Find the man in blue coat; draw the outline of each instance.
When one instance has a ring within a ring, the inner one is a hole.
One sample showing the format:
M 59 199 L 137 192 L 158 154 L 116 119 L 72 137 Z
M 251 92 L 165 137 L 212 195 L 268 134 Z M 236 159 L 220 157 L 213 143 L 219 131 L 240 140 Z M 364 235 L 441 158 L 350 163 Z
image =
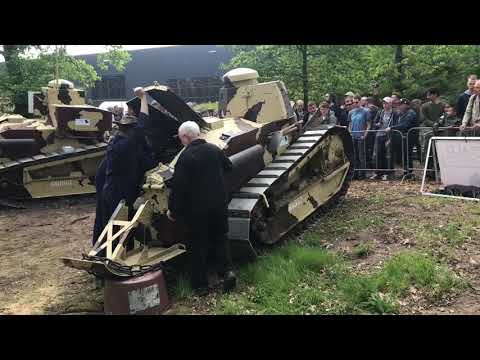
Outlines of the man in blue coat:
M 102 219 L 97 222 L 94 231 L 94 236 L 98 237 L 105 226 L 121 200 L 125 200 L 127 206 L 129 210 L 129 217 L 133 216 L 133 205 L 139 194 L 145 171 L 154 168 L 156 164 L 153 159 L 150 148 L 147 143 L 145 137 L 145 129 L 149 127 L 148 104 L 146 95 L 142 88 L 135 88 L 135 95 L 141 99 L 141 105 L 139 117 L 128 115 L 124 116 L 116 122 L 119 128 L 117 133 L 107 146 L 107 150 L 103 165 L 105 169 L 104 182 L 102 190 L 98 195 L 99 200 L 97 203 L 97 216 Z M 98 170 L 103 170 L 102 163 Z

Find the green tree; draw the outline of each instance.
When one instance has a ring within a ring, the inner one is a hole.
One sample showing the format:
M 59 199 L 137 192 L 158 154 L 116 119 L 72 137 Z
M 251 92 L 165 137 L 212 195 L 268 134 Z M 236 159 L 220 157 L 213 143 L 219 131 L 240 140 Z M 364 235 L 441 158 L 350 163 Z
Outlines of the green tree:
M 467 75 L 473 73 L 480 75 L 480 46 L 474 45 L 260 45 L 231 47 L 235 55 L 224 68 L 249 67 L 256 69 L 259 73 L 261 81 L 284 80 L 291 98 L 307 97 L 320 102 L 326 92 L 335 92 L 340 95 L 350 91 L 364 95 L 371 94 L 373 80 L 380 83 L 379 91 L 381 96 L 389 95 L 394 91 L 400 92 L 402 96 L 412 98 L 423 98 L 427 87 L 437 87 L 445 99 L 452 101 L 464 90 Z
M 9 97 L 15 105 L 15 112 L 26 114 L 27 92 L 45 86 L 51 80 L 57 78 L 63 78 L 74 82 L 79 87 L 91 87 L 101 79 L 94 67 L 83 60 L 74 57 L 67 54 L 65 45 L 46 46 L 30 45 L 4 45 L 0 53 L 5 59 L 5 66 L 0 71 L 0 95 Z M 118 45 L 107 45 L 106 52 L 97 55 L 97 66 L 102 70 L 106 70 L 111 66 L 119 71 L 123 71 L 126 65 L 131 59 L 130 54 Z

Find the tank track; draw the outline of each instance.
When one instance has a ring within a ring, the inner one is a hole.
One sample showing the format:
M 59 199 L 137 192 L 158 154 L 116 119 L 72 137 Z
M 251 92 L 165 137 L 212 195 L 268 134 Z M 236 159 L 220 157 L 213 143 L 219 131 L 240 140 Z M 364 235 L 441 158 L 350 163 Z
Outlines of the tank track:
M 267 242 L 255 239 L 253 228 L 256 227 L 255 210 L 261 201 L 268 203 L 266 192 L 281 181 L 280 178 L 291 171 L 331 134 L 335 134 L 335 128 L 324 130 L 312 130 L 304 132 L 296 141 L 287 148 L 286 152 L 276 158 L 253 178 L 233 196 L 229 204 L 229 232 L 228 236 L 235 250 L 233 254 L 242 254 L 238 257 L 256 257 L 256 251 L 252 243 L 263 245 Z M 350 165 L 340 188 L 328 200 L 312 210 L 305 218 L 295 223 L 288 229 L 287 233 L 300 233 L 322 215 L 341 201 L 347 192 L 353 176 L 353 169 Z M 286 233 L 268 242 L 272 244 L 277 242 L 286 235 Z M 351 153 L 349 149 L 345 148 L 345 152 L 351 164 Z M 274 221 L 282 221 L 281 217 Z M 348 144 L 344 140 L 344 147 Z
M 0 163 L 0 198 L 5 199 L 22 199 L 30 197 L 23 185 L 23 181 L 21 179 L 21 175 L 24 169 L 28 167 L 44 164 L 47 164 L 55 161 L 72 159 L 86 155 L 105 152 L 107 147 L 107 144 L 103 142 L 98 142 L 91 145 L 81 145 L 75 148 L 73 153 L 60 153 L 54 152 L 46 154 L 39 154 L 28 157 L 16 159 L 4 163 Z M 7 190 L 6 186 L 11 186 Z

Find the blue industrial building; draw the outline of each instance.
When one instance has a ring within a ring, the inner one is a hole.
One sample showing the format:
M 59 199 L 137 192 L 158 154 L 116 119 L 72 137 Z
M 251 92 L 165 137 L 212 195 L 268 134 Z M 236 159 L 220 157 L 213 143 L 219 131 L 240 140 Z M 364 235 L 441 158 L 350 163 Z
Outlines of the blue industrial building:
M 231 51 L 226 47 L 214 45 L 180 45 L 178 46 L 154 48 L 128 51 L 133 59 L 127 64 L 125 71 L 120 73 L 112 69 L 105 71 L 99 70 L 96 65 L 97 54 L 77 56 L 95 67 L 102 79 L 92 88 L 87 90 L 87 97 L 97 104 L 103 101 L 123 101 L 133 97 L 133 87 L 150 85 L 155 81 L 163 85 L 167 85 L 186 101 L 203 102 L 217 100 L 219 89 L 222 85 L 221 77 L 225 71 L 221 69 L 221 63 L 228 63 L 232 56 Z

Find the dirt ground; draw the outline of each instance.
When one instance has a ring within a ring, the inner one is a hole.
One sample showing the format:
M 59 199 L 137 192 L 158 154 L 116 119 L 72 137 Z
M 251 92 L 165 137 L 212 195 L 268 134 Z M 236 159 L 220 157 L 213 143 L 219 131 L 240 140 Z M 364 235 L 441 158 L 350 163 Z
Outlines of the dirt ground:
M 92 276 L 84 272 L 65 267 L 60 261 L 60 257 L 79 257 L 90 249 L 95 210 L 95 197 L 92 195 L 69 198 L 40 200 L 23 203 L 27 209 L 0 208 L 0 314 L 58 314 L 101 313 L 103 308 L 103 291 L 95 289 Z M 480 314 L 480 236 L 478 230 L 476 235 L 457 249 L 449 265 L 460 276 L 468 280 L 473 286 L 456 298 L 446 299 L 441 303 L 434 305 L 413 304 L 408 302 L 401 312 L 405 314 Z M 415 246 L 415 239 L 406 239 L 396 236 L 395 223 L 395 212 L 392 212 L 392 222 L 386 224 L 375 234 L 357 234 L 351 238 L 335 239 L 332 243 L 332 249 L 349 251 L 354 243 L 362 240 L 362 237 L 373 239 L 373 255 L 358 261 L 358 271 L 376 265 L 400 248 Z M 353 182 L 347 196 L 347 201 L 365 201 L 370 197 L 386 193 L 394 194 L 399 200 L 418 197 L 419 183 L 401 184 L 399 182 L 375 183 L 364 181 Z M 170 313 L 211 313 L 208 308 L 215 303 L 215 294 L 202 300 L 197 299 L 173 305 Z M 465 202 L 453 200 L 445 206 L 442 216 L 465 213 Z M 408 204 L 408 200 L 402 207 L 413 220 L 418 216 L 425 216 L 425 209 L 416 203 Z M 392 233 L 388 242 L 382 241 L 386 232 Z M 386 206 L 391 205 L 386 200 Z
M 33 201 L 24 203 L 26 209 L 0 209 L 0 314 L 59 314 L 103 311 L 102 292 L 96 289 L 90 274 L 65 267 L 60 261 L 60 257 L 75 257 L 88 250 L 91 243 L 91 235 L 95 214 L 95 200 L 94 195 L 80 197 Z

